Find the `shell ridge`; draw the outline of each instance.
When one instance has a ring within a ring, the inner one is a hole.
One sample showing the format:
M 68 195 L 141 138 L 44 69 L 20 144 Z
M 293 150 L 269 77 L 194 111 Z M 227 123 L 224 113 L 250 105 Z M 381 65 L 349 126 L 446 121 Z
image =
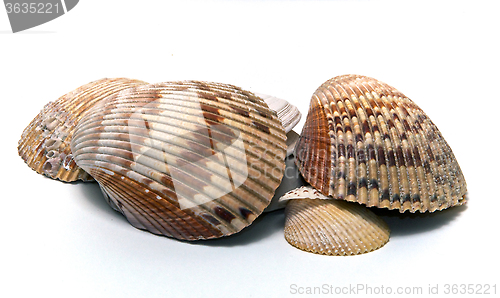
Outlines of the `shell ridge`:
M 407 160 L 406 164 L 408 165 L 406 168 L 408 173 L 409 195 L 410 205 L 407 209 L 413 212 L 417 210 L 423 210 L 424 206 L 420 202 L 414 199 L 425 193 L 423 189 L 426 185 L 423 185 L 424 182 L 418 172 L 419 158 L 416 154 L 419 154 L 418 148 L 423 146 L 422 145 L 417 137 L 418 133 L 413 123 L 414 119 L 413 113 L 407 108 L 407 102 L 412 100 L 406 97 L 400 99 L 401 105 L 393 107 L 400 120 L 401 127 L 397 127 L 400 134 L 405 134 L 407 138 L 406 140 L 407 144 L 405 149 L 403 152 Z
M 374 152 L 375 148 L 374 139 L 374 129 L 369 123 L 369 114 L 365 105 L 366 100 L 365 96 L 353 97 L 354 108 L 353 108 L 357 122 L 354 126 L 356 133 L 356 149 L 362 154 L 361 158 L 358 153 L 357 158 L 358 175 L 360 178 L 358 184 L 358 190 L 360 199 L 367 205 L 373 204 L 370 194 L 373 194 L 375 190 L 372 186 L 372 181 L 376 181 L 380 183 L 377 170 L 373 168 L 373 159 L 377 164 L 377 156 Z
M 352 97 L 355 99 L 355 105 L 359 107 L 355 111 L 357 117 L 361 120 L 361 124 L 363 127 L 363 134 L 360 134 L 360 140 L 361 144 L 358 146 L 363 146 L 365 150 L 366 162 L 366 183 L 365 181 L 367 191 L 366 204 L 368 206 L 378 205 L 379 197 L 381 193 L 376 186 L 383 185 L 381 179 L 382 179 L 378 173 L 380 169 L 376 166 L 380 162 L 379 157 L 376 153 L 381 146 L 380 131 L 380 123 L 377 118 L 378 112 L 371 107 L 368 102 L 370 101 L 374 103 L 368 90 L 362 91 L 360 86 L 355 85 L 361 95 Z M 376 109 L 380 108 L 376 104 Z M 386 156 L 384 160 L 388 160 Z
M 313 119 L 310 123 L 310 140 L 305 142 L 304 146 L 309 146 L 309 150 L 307 150 L 306 167 L 310 167 L 315 171 L 310 173 L 315 175 L 307 178 L 306 181 L 309 182 L 325 176 L 329 177 L 323 181 L 322 185 L 317 187 L 322 191 L 333 194 L 332 189 L 336 187 L 336 165 L 336 152 L 334 149 L 334 145 L 330 142 L 335 141 L 336 136 L 327 129 L 321 130 L 317 121 L 318 116 L 322 125 L 331 128 L 333 127 L 332 120 L 332 113 L 330 107 L 325 107 L 325 102 L 328 102 L 327 95 L 323 92 L 315 92 L 314 98 L 315 96 L 314 104 L 316 104 L 315 114 L 311 115 Z M 323 169 L 324 161 L 328 160 L 329 157 L 331 161 L 331 167 Z M 319 152 L 314 152 L 323 149 L 326 149 L 326 154 L 322 159 L 319 155 Z M 307 134 L 303 129 L 301 136 Z M 307 144 L 314 144 L 315 148 L 310 148 L 313 146 Z M 305 128 L 309 121 L 306 120 Z M 320 147 L 315 143 L 319 143 Z
M 115 198 L 119 202 L 120 210 L 128 209 L 129 214 L 124 214 L 129 222 L 134 218 L 140 223 L 144 229 L 156 234 L 161 234 L 172 237 L 178 237 L 182 235 L 189 238 L 195 235 L 188 229 L 183 229 L 180 225 L 171 224 L 176 221 L 171 221 L 174 217 L 167 213 L 165 213 L 166 218 L 156 214 L 157 218 L 153 217 L 154 212 L 154 208 L 149 207 L 138 200 L 127 199 L 126 197 L 120 195 L 120 199 Z M 114 187 L 111 184 L 105 187 L 108 195 L 118 195 L 120 188 Z M 142 227 L 130 222 L 133 226 L 140 229 Z M 110 192 L 109 190 L 115 188 L 117 189 Z M 152 214 L 149 214 L 150 210 Z
M 423 111 L 415 105 L 411 110 L 409 119 L 412 121 L 411 126 L 415 133 L 415 137 L 417 145 L 414 149 L 415 153 L 414 154 L 416 160 L 417 170 L 419 176 L 420 184 L 424 186 L 419 188 L 420 191 L 419 196 L 421 200 L 421 211 L 430 210 L 430 201 L 431 195 L 434 191 L 436 186 L 433 180 L 430 176 L 430 168 L 427 166 L 431 157 L 429 153 L 430 144 L 426 141 L 425 132 L 421 125 L 419 119 L 422 115 Z
M 349 94 L 348 90 L 342 85 L 343 81 L 342 76 L 339 80 L 335 79 L 335 78 L 330 81 L 331 88 L 336 90 L 339 88 L 343 91 L 343 95 L 341 92 L 337 91 L 338 97 L 340 99 L 344 97 L 348 98 L 350 97 Z M 349 88 L 352 92 L 351 94 L 355 94 L 351 87 L 348 86 Z M 371 132 L 372 127 L 370 126 L 369 127 Z M 379 180 L 378 185 L 381 185 Z M 369 167 L 368 169 L 369 173 L 370 173 Z M 372 172 L 376 173 L 375 171 Z
M 343 141 L 342 148 L 339 152 L 345 160 L 342 164 L 343 170 L 341 169 L 339 174 L 342 173 L 341 181 L 337 180 L 338 185 L 342 187 L 342 191 L 343 195 L 337 195 L 338 198 L 349 200 L 353 200 L 352 196 L 356 196 L 357 190 L 356 186 L 357 184 L 357 177 L 356 166 L 357 154 L 353 147 L 355 147 L 354 140 L 352 136 L 352 132 L 354 124 L 348 111 L 351 101 L 348 90 L 342 86 L 336 86 L 342 90 L 339 93 L 337 88 L 335 88 L 339 96 L 332 95 L 332 99 L 336 102 L 332 102 L 335 106 L 340 115 L 337 117 L 340 117 L 338 126 L 341 126 L 343 136 L 342 138 L 338 137 L 335 139 Z M 337 136 L 339 136 L 337 130 Z M 350 158 L 349 155 L 353 155 Z
M 93 144 L 92 141 L 95 137 L 102 138 L 111 142 L 116 141 L 117 136 L 121 136 L 122 140 L 117 140 L 117 142 L 128 142 L 133 145 L 140 147 L 145 147 L 146 145 L 140 143 L 141 134 L 125 133 L 117 133 L 117 135 L 112 132 L 101 132 L 79 136 L 79 144 L 76 144 L 73 150 L 77 151 L 82 147 L 88 144 Z M 250 159 L 260 164 L 264 167 L 275 167 L 277 158 L 275 157 L 267 159 L 255 154 L 255 152 L 250 151 L 245 148 L 241 148 L 232 146 L 231 148 L 236 150 L 242 154 L 244 154 Z M 170 151 L 166 148 L 172 148 L 181 150 L 190 151 L 189 144 L 177 143 L 170 142 L 168 147 L 160 147 L 156 146 L 160 142 L 169 141 L 173 140 L 170 138 L 165 139 L 152 139 L 151 144 L 147 145 L 148 149 L 161 151 L 166 153 Z M 214 152 L 220 152 L 234 161 L 238 161 L 240 157 L 237 153 L 230 150 L 226 150 L 222 151 L 218 150 L 214 150 Z M 197 143 L 198 146 L 209 150 L 218 149 L 206 146 L 201 143 Z M 175 158 L 188 162 L 183 155 L 174 154 Z M 247 168 L 251 168 L 253 170 L 257 170 L 255 164 L 247 164 Z M 204 157 L 196 153 L 191 153 L 200 158 L 200 161 Z M 233 169 L 238 171 L 238 168 Z M 116 143 L 117 146 L 120 143 Z M 246 145 L 250 144 L 244 143 Z
M 209 237 L 207 232 L 203 232 L 204 228 L 212 233 L 216 232 L 221 233 L 220 227 L 198 220 L 194 217 L 185 216 L 193 212 L 186 212 L 190 209 L 185 209 L 171 208 L 176 205 L 167 200 L 160 201 L 152 199 L 148 200 L 143 200 L 148 196 L 142 196 L 140 201 L 137 197 L 129 197 L 120 195 L 120 204 L 126 204 L 131 208 L 136 211 L 138 216 L 144 218 L 149 224 L 147 230 L 153 232 L 149 227 L 153 225 L 161 234 L 176 238 L 180 236 L 187 237 L 192 240 L 198 238 L 194 235 L 205 235 L 205 237 Z M 109 183 L 105 187 L 113 187 L 117 189 L 125 189 L 124 193 L 135 193 L 137 188 L 134 188 L 125 184 L 117 184 Z M 197 207 L 203 212 L 213 213 L 207 205 L 202 204 Z M 184 219 L 191 218 L 189 222 L 196 221 L 197 228 Z M 155 210 L 160 210 L 167 207 L 168 212 L 159 213 Z M 150 193 L 157 195 L 153 189 Z M 119 191 L 115 191 L 115 195 L 119 194 Z M 163 193 L 162 198 L 166 199 Z M 130 181 L 134 184 L 138 183 Z M 174 192 L 176 196 L 179 195 Z
M 331 168 L 326 171 L 331 171 L 330 176 L 330 181 L 327 190 L 328 194 L 336 198 L 340 196 L 343 190 L 343 183 L 345 183 L 344 173 L 345 169 L 345 165 L 343 161 L 343 153 L 340 149 L 343 144 L 343 134 L 339 136 L 339 130 L 343 128 L 339 123 L 340 116 L 336 102 L 336 99 L 332 91 L 328 88 L 322 88 L 320 92 L 324 97 L 321 101 L 321 108 L 323 109 L 329 128 L 329 138 L 330 142 L 329 146 L 330 148 Z M 338 89 L 333 89 L 338 93 Z
M 405 106 L 405 101 L 410 100 L 406 97 L 398 99 L 402 104 L 394 108 L 395 111 L 398 115 L 399 120 L 401 124 L 400 132 L 401 131 L 404 133 L 405 128 L 407 131 L 409 128 L 409 133 L 406 133 L 408 144 L 407 152 L 411 155 L 413 165 L 417 164 L 416 163 L 416 158 L 410 148 L 422 146 L 423 145 L 415 142 L 419 141 L 413 137 L 417 134 L 417 132 L 412 125 L 404 125 L 404 119 L 408 119 L 412 120 L 413 118 L 408 111 Z M 415 165 L 412 169 L 406 167 L 409 175 L 415 178 L 412 179 L 417 183 L 417 188 L 418 192 L 413 192 L 413 197 L 416 193 L 419 197 L 423 195 L 421 183 L 422 184 L 417 174 Z M 409 201 L 410 206 L 406 206 L 403 210 L 408 210 L 413 213 L 417 210 L 422 210 L 424 206 L 419 206 L 413 202 L 413 200 L 410 196 Z M 412 183 L 408 178 L 408 184 Z M 405 117 L 405 112 L 409 116 Z M 417 107 L 420 112 L 422 110 Z M 413 170 L 416 172 L 413 172 L 409 173 Z M 416 206 L 419 209 L 415 209 Z M 409 195 L 412 196 L 412 194 Z
M 190 163 L 182 155 L 176 154 L 174 152 L 170 153 L 164 150 L 167 149 L 162 147 L 159 149 L 153 147 L 149 147 L 149 149 L 142 152 L 140 154 L 136 152 L 130 152 L 129 150 L 125 149 L 125 156 L 132 154 L 137 157 L 146 156 L 153 158 L 160 162 L 162 161 L 169 160 L 169 158 L 161 158 L 161 159 L 151 156 L 151 151 L 155 150 L 161 153 L 169 154 L 176 159 L 177 159 L 183 163 Z M 126 140 L 122 141 L 109 140 L 107 141 L 115 143 L 115 146 L 106 142 L 107 138 L 99 142 L 99 145 L 104 146 L 99 152 L 109 151 L 115 148 L 119 149 L 127 148 L 127 144 L 131 144 L 133 145 L 140 146 L 142 145 L 131 140 L 129 143 Z M 92 145 L 96 145 L 92 140 L 79 143 L 77 147 L 74 148 L 75 152 L 82 154 L 88 150 L 94 150 L 96 149 L 87 149 L 83 148 L 80 152 L 81 147 L 88 144 Z M 261 175 L 261 171 L 252 166 L 247 164 L 247 168 L 253 172 L 250 177 Z M 217 172 L 214 168 L 206 168 L 212 171 L 219 176 L 220 176 L 226 173 L 226 168 Z M 239 168 L 234 168 L 234 173 L 245 176 L 245 173 L 239 171 Z M 134 162 L 138 158 L 130 157 L 132 158 L 127 158 L 127 160 Z M 201 159 L 204 157 L 196 153 L 191 153 L 193 154 Z M 238 162 L 238 159 L 230 157 L 230 160 L 233 161 Z M 271 176 L 270 179 L 277 181 L 274 176 Z M 126 147 L 118 146 L 120 142 Z M 180 147 L 182 149 L 186 149 L 188 148 Z M 275 164 L 271 165 L 275 167 Z M 223 163 L 218 163 L 221 165 Z
M 157 123 L 162 125 L 155 128 L 162 132 L 166 132 L 172 134 L 175 132 L 168 129 L 171 127 L 180 130 L 177 136 L 186 138 L 186 134 L 181 136 L 181 131 L 187 132 L 186 127 L 176 122 L 171 122 L 167 124 L 163 122 L 158 122 L 142 118 L 138 119 L 139 122 L 131 122 L 127 120 L 127 117 L 123 116 L 123 118 L 117 118 L 103 121 L 102 118 L 90 118 L 83 126 L 79 126 L 79 129 L 83 131 L 88 129 L 97 128 L 104 124 L 110 125 L 110 128 L 115 127 L 116 129 L 120 129 L 131 134 L 137 134 L 133 132 L 135 128 L 144 129 L 144 125 L 145 121 L 152 124 Z M 214 131 L 222 136 L 230 139 L 234 139 L 234 135 L 230 135 L 224 132 L 224 130 L 219 129 L 207 125 L 203 126 L 198 123 L 193 123 L 197 126 L 192 127 L 199 127 L 199 130 L 192 131 L 187 135 L 190 136 L 195 135 L 203 138 L 207 138 L 206 134 L 202 134 L 200 133 L 215 129 Z M 278 150 L 265 151 L 274 157 L 281 157 L 284 151 Z M 252 134 L 252 143 L 255 139 L 255 144 L 260 146 L 257 148 L 263 148 L 264 144 L 261 140 L 261 135 L 256 139 Z M 276 143 L 279 139 L 275 137 L 274 142 L 268 141 L 270 143 Z M 198 141 L 198 139 L 191 137 L 191 141 Z M 135 125 L 142 120 L 143 125 Z M 128 125 L 121 125 L 128 121 Z M 240 132 L 244 134 L 245 132 L 240 130 Z M 142 134 L 141 130 L 138 134 Z M 251 144 L 250 141 L 246 142 Z M 112 124 L 116 123 L 116 125 Z
M 401 194 L 406 192 L 403 188 L 404 183 L 400 183 L 400 181 L 406 180 L 409 185 L 409 182 L 407 178 L 411 174 L 409 174 L 407 165 L 405 159 L 406 151 L 399 147 L 399 152 L 403 154 L 403 160 L 396 158 L 396 164 L 398 176 L 399 194 L 398 192 L 399 200 L 398 205 L 391 204 L 391 209 L 395 209 L 406 210 L 408 207 L 412 213 L 416 211 L 408 206 L 402 207 L 404 198 Z M 379 97 L 382 105 L 387 109 L 381 109 L 385 119 L 396 119 L 394 120 L 400 123 L 403 122 L 397 113 L 393 95 L 396 94 L 401 96 L 401 98 L 408 98 L 391 86 L 384 84 L 388 90 L 385 92 L 388 96 Z M 398 134 L 399 130 L 398 131 L 397 123 L 393 123 L 393 129 L 391 137 L 392 145 L 402 143 L 400 138 Z M 370 82 L 367 83 L 370 89 L 375 90 L 376 88 L 374 84 L 380 85 L 380 82 L 376 81 L 374 82 L 376 83 Z M 405 167 L 405 172 L 401 173 L 401 166 Z M 396 145 L 395 148 L 397 150 L 398 145 Z M 406 177 L 401 177 L 403 175 Z M 392 91 L 396 90 L 396 92 Z
M 136 190 L 131 190 L 129 186 L 116 184 L 112 183 L 112 180 L 108 179 L 103 175 L 97 173 L 102 169 L 96 167 L 92 169 L 92 173 L 97 178 L 103 178 L 102 188 L 105 193 L 113 199 L 115 204 L 126 217 L 133 226 L 139 228 L 152 231 L 154 233 L 159 234 L 166 231 L 158 219 L 149 216 L 148 212 L 144 212 L 152 209 L 145 204 L 142 204 L 136 200 L 129 200 L 125 197 L 120 195 L 120 190 L 130 191 L 134 192 Z M 128 214 L 123 213 L 126 210 Z M 176 230 L 176 227 L 170 227 Z M 140 225 L 136 224 L 140 222 Z
M 390 143 L 390 147 L 388 148 L 389 160 L 390 165 L 389 170 L 392 171 L 392 177 L 390 185 L 390 196 L 389 200 L 391 205 L 391 209 L 398 209 L 402 208 L 402 201 L 405 193 L 404 182 L 408 176 L 403 150 L 401 146 L 402 141 L 397 128 L 399 120 L 395 112 L 390 98 L 384 95 L 384 96 L 379 97 L 382 105 L 382 112 L 385 116 L 385 118 L 389 125 L 388 130 Z
M 283 133 L 283 136 L 279 135 L 273 136 L 273 139 L 261 138 L 261 135 L 259 133 L 251 134 L 253 138 L 252 140 L 261 148 L 265 147 L 262 144 L 266 143 L 271 144 L 276 144 L 280 138 L 284 140 L 287 138 Z M 200 131 L 203 131 L 215 129 L 220 134 L 229 138 L 235 137 L 225 133 L 223 129 L 219 129 L 208 124 L 203 125 L 197 122 L 191 121 L 186 120 L 173 117 L 175 120 L 191 123 L 196 126 L 199 127 Z M 144 120 L 149 122 L 147 123 L 164 125 L 165 129 L 159 129 L 162 127 L 158 127 L 159 131 L 165 132 L 169 130 L 165 128 L 172 126 L 176 128 L 182 129 L 186 129 L 181 125 L 176 122 L 172 122 L 172 118 L 169 123 L 159 122 L 153 119 L 146 117 L 141 118 L 137 118 L 137 120 Z M 85 122 L 85 126 L 78 127 L 81 130 L 90 129 L 94 127 L 99 127 L 103 121 L 102 116 L 98 115 L 94 115 L 96 116 L 91 118 Z M 122 120 L 123 121 L 128 120 L 130 117 L 117 118 L 122 115 L 121 113 L 116 115 L 116 118 L 107 120 L 103 120 L 105 121 L 109 121 L 113 120 L 118 121 Z M 268 153 L 273 155 L 273 157 L 281 157 L 282 154 L 278 154 L 277 152 L 282 152 L 278 150 L 276 151 L 265 151 Z M 142 126 L 135 126 L 133 121 L 131 124 L 130 121 L 126 127 L 130 127 L 145 128 Z M 241 133 L 246 133 L 244 131 L 245 125 L 237 127 Z M 205 135 L 200 133 L 196 131 L 190 132 L 197 135 L 202 137 L 206 137 Z M 219 123 L 225 127 L 232 127 L 223 123 Z M 123 113 L 123 115 L 128 115 L 127 113 Z M 117 125 L 118 128 L 121 125 Z
M 324 158 L 326 161 L 325 169 L 321 169 L 322 176 L 327 178 L 325 180 L 326 184 L 320 190 L 326 194 L 335 195 L 334 191 L 337 187 L 337 183 L 336 178 L 338 171 L 336 166 L 338 158 L 337 150 L 334 150 L 334 145 L 332 142 L 338 143 L 338 138 L 336 134 L 331 132 L 334 130 L 333 115 L 334 112 L 327 95 L 324 91 L 324 87 L 320 86 L 315 94 L 317 101 L 318 110 L 323 114 L 319 115 L 324 117 L 324 125 L 326 125 L 324 135 L 320 136 L 325 140 L 320 140 L 324 142 L 326 151 Z M 328 157 L 330 157 L 330 161 L 328 164 Z M 314 155 L 314 151 L 310 153 Z M 323 162 L 319 165 L 325 164 Z
M 444 138 L 442 138 L 437 128 L 427 116 L 422 113 L 420 125 L 423 130 L 423 136 L 425 141 L 428 145 L 428 150 L 429 176 L 429 180 L 432 180 L 432 184 L 437 192 L 435 190 L 433 196 L 429 198 L 430 202 L 430 211 L 441 210 L 440 201 L 446 198 L 446 191 L 439 185 L 444 186 L 440 181 L 444 182 L 440 177 L 446 176 L 445 167 L 443 163 L 443 157 L 444 153 L 443 148 L 440 148 L 441 145 L 449 147 L 447 143 L 439 141 Z
M 390 209 L 399 208 L 398 202 L 399 204 L 400 191 L 399 180 L 401 177 L 399 170 L 400 162 L 396 154 L 396 150 L 398 139 L 394 128 L 395 126 L 394 122 L 390 116 L 390 107 L 387 105 L 385 96 L 380 97 L 378 93 L 375 98 L 380 108 L 381 114 L 383 118 L 383 122 L 381 121 L 384 136 L 383 137 L 383 148 L 386 154 L 388 179 L 388 194 L 386 199 L 389 203 Z
M 450 147 L 446 141 L 442 136 L 440 132 L 431 120 L 429 118 L 429 126 L 436 131 L 433 132 L 437 134 L 436 141 L 436 157 L 439 171 L 439 175 L 437 180 L 442 187 L 439 188 L 443 191 L 442 197 L 438 199 L 438 204 L 437 209 L 441 210 L 450 206 L 452 202 L 452 184 L 454 180 L 452 166 L 456 163 L 451 161 L 451 155 L 453 155 Z M 441 177 L 446 177 L 448 176 L 452 177 L 452 179 L 444 179 Z M 452 159 L 455 159 L 454 155 Z
M 215 105 L 215 101 L 204 97 L 199 93 L 193 93 L 189 96 L 183 93 L 184 94 L 176 94 L 176 97 L 168 98 L 162 97 L 160 102 L 161 106 L 161 110 L 174 112 L 173 107 L 181 107 L 186 109 L 200 111 L 200 104 L 225 112 L 221 115 L 215 114 L 214 112 L 201 109 L 205 112 L 217 116 L 223 116 L 234 121 L 246 125 L 247 125 L 251 122 L 242 120 L 251 119 L 257 120 L 262 124 L 271 126 L 274 130 L 279 130 L 279 128 L 273 120 L 277 117 L 276 112 L 271 110 L 271 113 L 265 114 L 265 117 L 261 115 L 255 107 L 249 109 L 248 105 L 243 105 L 240 107 L 249 113 L 249 118 L 234 117 L 238 115 L 231 107 L 232 102 L 234 107 L 234 102 L 227 101 L 225 102 L 221 99 L 216 101 L 219 105 Z M 171 93 L 166 93 L 162 92 L 161 95 L 171 95 Z M 200 117 L 200 115 L 192 114 L 193 116 Z M 195 105 L 188 105 L 193 104 Z
M 238 88 L 229 84 L 224 88 L 215 88 L 211 87 L 206 90 L 202 89 L 198 89 L 201 82 L 202 86 L 205 82 L 191 81 L 197 83 L 189 85 L 189 88 L 193 88 L 196 90 L 188 90 L 190 89 L 182 90 L 192 93 L 194 97 L 200 94 L 209 94 L 215 96 L 217 99 L 217 101 L 246 110 L 250 107 L 258 112 L 270 113 L 261 107 L 261 105 L 266 103 L 264 101 L 252 92 L 242 92 L 241 88 L 239 93 L 236 89 L 231 89 L 231 87 Z M 181 91 L 171 88 L 177 88 L 180 86 L 188 86 L 189 81 L 184 81 L 182 82 L 175 82 L 158 84 L 158 88 L 162 87 L 168 89 L 166 90 Z M 180 83 L 184 83 L 180 85 L 174 85 Z
M 136 171 L 136 175 L 140 176 L 139 179 L 148 181 L 149 185 L 153 181 L 161 184 L 163 176 L 173 177 L 168 173 L 164 173 L 139 163 L 134 167 L 143 169 L 139 172 Z M 104 154 L 102 158 L 97 157 L 93 158 L 87 157 L 85 156 L 92 156 L 96 153 L 86 153 L 76 152 L 80 156 L 78 161 L 81 166 L 87 169 L 89 162 L 101 161 L 101 162 L 119 167 L 123 171 L 127 171 L 118 161 L 114 162 L 112 160 L 108 160 Z M 208 190 L 202 189 L 207 186 L 202 186 L 201 190 L 190 185 L 194 184 L 187 184 L 185 179 L 180 180 L 176 179 L 175 184 L 177 186 L 181 186 L 191 191 L 191 193 L 203 193 L 203 195 L 211 201 L 220 199 L 221 198 L 212 198 Z M 249 202 L 244 201 L 242 195 L 237 195 L 236 191 L 232 191 L 230 195 L 234 200 L 239 202 L 254 213 L 258 213 L 253 206 L 250 205 Z M 242 192 L 252 194 L 256 194 L 243 184 L 242 183 L 240 190 Z M 257 193 L 256 199 L 257 199 L 265 205 L 269 203 Z M 197 176 L 192 179 L 206 183 L 206 185 L 210 185 L 208 181 L 204 180 L 199 176 Z M 189 175 L 189 173 L 182 170 L 182 168 L 176 168 L 176 170 L 183 172 L 184 177 Z M 198 205 L 196 201 L 192 201 L 190 197 L 183 196 L 185 200 L 191 201 L 193 204 Z M 181 195 L 173 189 L 171 191 L 176 192 L 176 196 Z M 120 157 L 115 157 L 115 159 L 120 159 L 127 160 Z M 175 168 L 175 166 L 169 164 L 169 167 Z M 219 188 L 220 191 L 226 191 L 225 189 Z M 104 168 L 110 168 L 109 165 Z M 236 213 L 237 209 L 232 211 Z M 213 185 L 214 188 L 219 186 Z M 179 175 L 180 173 L 175 174 Z
M 378 129 L 378 159 L 377 163 L 383 165 L 382 170 L 379 166 L 379 170 L 381 174 L 380 179 L 380 184 L 381 188 L 379 192 L 379 201 L 376 206 L 386 207 L 390 209 L 399 208 L 393 204 L 395 196 L 399 196 L 400 190 L 397 181 L 400 177 L 398 162 L 394 150 L 396 140 L 394 140 L 394 130 L 391 130 L 391 126 L 394 127 L 388 111 L 388 107 L 385 103 L 383 99 L 377 91 L 382 86 L 375 84 L 378 82 L 370 82 L 365 83 L 369 86 L 364 85 L 370 92 L 366 93 L 370 103 L 374 108 L 374 120 L 376 121 Z M 393 186 L 395 183 L 398 191 L 395 193 Z M 383 151 L 383 157 L 381 155 Z
M 124 89 L 120 84 L 115 84 L 111 85 L 111 83 L 107 81 L 106 86 L 101 87 L 99 86 L 94 86 L 89 90 L 78 93 L 72 96 L 78 96 L 76 100 L 68 101 L 64 98 L 65 101 L 58 101 L 58 102 L 64 110 L 76 110 L 82 112 L 76 113 L 72 113 L 69 115 L 71 120 L 79 118 L 85 114 L 87 109 L 102 100 L 109 96 L 127 89 L 132 88 L 138 85 L 132 84 Z

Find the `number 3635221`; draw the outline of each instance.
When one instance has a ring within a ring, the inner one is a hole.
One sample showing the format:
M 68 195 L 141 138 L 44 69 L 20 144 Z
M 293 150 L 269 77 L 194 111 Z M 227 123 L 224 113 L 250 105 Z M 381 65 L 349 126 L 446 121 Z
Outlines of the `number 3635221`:
M 49 14 L 54 13 L 58 14 L 60 8 L 58 3 L 54 4 L 50 3 L 4 3 L 8 14 L 14 13 L 15 14 Z

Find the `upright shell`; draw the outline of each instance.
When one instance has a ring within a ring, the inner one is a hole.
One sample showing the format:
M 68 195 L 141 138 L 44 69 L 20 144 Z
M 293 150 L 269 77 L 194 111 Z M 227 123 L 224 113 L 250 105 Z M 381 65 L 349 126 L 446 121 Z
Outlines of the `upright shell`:
M 106 97 L 121 90 L 146 83 L 141 81 L 123 78 L 111 79 L 104 79 L 94 81 L 82 86 L 71 92 L 64 95 L 54 102 L 49 102 L 24 130 L 18 144 L 18 152 L 28 166 L 40 174 L 67 182 L 78 180 L 91 180 L 91 177 L 75 164 L 70 148 L 70 143 L 75 127 L 85 112 L 95 104 Z
M 300 171 L 308 183 L 325 195 L 338 199 L 343 199 L 373 206 L 412 212 L 422 212 L 439 210 L 466 203 L 466 185 L 464 177 L 452 151 L 435 125 L 415 103 L 393 87 L 369 77 L 354 75 L 347 75 L 334 78 L 326 82 L 317 89 L 312 98 L 309 112 L 299 141 L 296 148 L 296 162 Z
M 76 163 L 96 179 L 112 207 L 126 216 L 129 222 L 136 227 L 154 233 L 187 240 L 207 239 L 230 235 L 239 231 L 253 222 L 269 203 L 282 178 L 286 153 L 286 137 L 282 126 L 275 113 L 257 96 L 232 85 L 193 81 L 171 82 L 135 87 L 108 98 L 88 112 L 79 124 L 73 137 L 71 145 Z

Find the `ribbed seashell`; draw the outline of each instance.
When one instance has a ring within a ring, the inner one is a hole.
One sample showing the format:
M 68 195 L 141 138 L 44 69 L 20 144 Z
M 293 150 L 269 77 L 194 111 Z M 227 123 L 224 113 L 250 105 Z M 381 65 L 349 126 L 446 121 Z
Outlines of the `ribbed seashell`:
M 297 125 L 301 118 L 301 114 L 297 107 L 291 104 L 287 101 L 276 97 L 264 94 L 258 93 L 254 93 L 258 96 L 264 100 L 271 110 L 277 111 L 277 115 L 280 120 L 281 121 L 286 133 L 288 133 Z
M 258 96 L 231 85 L 193 81 L 171 82 L 135 87 L 110 97 L 87 113 L 78 125 L 71 143 L 72 150 L 76 163 L 96 179 L 112 206 L 124 214 L 130 223 L 136 227 L 153 233 L 187 240 L 208 239 L 234 234 L 253 222 L 269 203 L 282 178 L 286 151 L 286 135 L 276 114 Z
M 295 154 L 298 167 L 306 181 L 325 195 L 372 206 L 415 212 L 435 211 L 466 203 L 466 183 L 461 170 L 451 149 L 435 125 L 423 111 L 412 101 L 393 87 L 369 77 L 354 75 L 347 75 L 334 78 L 326 82 L 317 89 L 312 98 L 309 112 Z
M 92 178 L 75 164 L 70 148 L 70 143 L 75 127 L 85 112 L 95 104 L 106 97 L 121 90 L 146 83 L 141 81 L 123 78 L 111 79 L 106 78 L 88 83 L 61 97 L 54 102 L 49 102 L 24 130 L 18 144 L 18 152 L 28 166 L 37 172 L 52 178 L 68 182 L 78 180 L 92 180 Z
M 323 195 L 316 190 L 309 186 L 304 186 L 288 192 L 279 201 L 287 201 L 285 212 L 286 216 L 285 227 L 285 239 L 293 246 L 302 250 L 318 254 L 344 256 L 361 254 L 371 252 L 385 245 L 389 240 L 390 230 L 386 223 L 367 208 L 356 203 L 332 199 Z

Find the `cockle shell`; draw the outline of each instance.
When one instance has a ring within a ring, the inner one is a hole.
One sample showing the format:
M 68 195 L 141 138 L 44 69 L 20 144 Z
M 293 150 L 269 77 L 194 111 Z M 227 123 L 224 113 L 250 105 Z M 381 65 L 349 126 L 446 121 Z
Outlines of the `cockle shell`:
M 466 203 L 466 183 L 461 170 L 451 149 L 435 125 L 415 103 L 393 87 L 369 77 L 354 75 L 344 75 L 332 79 L 326 82 L 317 89 L 312 98 L 310 108 L 295 154 L 298 167 L 307 182 L 323 194 L 334 198 L 361 203 L 366 205 L 413 212 L 431 212 Z
M 54 102 L 49 102 L 24 130 L 18 144 L 18 153 L 29 166 L 38 173 L 67 182 L 78 180 L 92 180 L 92 178 L 75 164 L 69 145 L 76 125 L 87 110 L 102 99 L 121 90 L 146 83 L 141 81 L 123 78 L 111 79 L 106 78 L 88 83 L 61 97 Z
M 258 97 L 251 93 L 231 85 L 193 81 L 162 83 L 131 88 L 105 99 L 86 114 L 77 127 L 71 143 L 72 150 L 76 163 L 96 179 L 112 206 L 125 215 L 129 222 L 136 227 L 154 233 L 187 240 L 208 239 L 234 234 L 253 222 L 269 203 L 282 178 L 286 153 L 286 137 L 284 129 L 275 113 Z
M 291 104 L 287 101 L 276 97 L 260 93 L 254 93 L 258 96 L 264 100 L 271 110 L 277 111 L 277 115 L 281 122 L 287 134 L 298 124 L 301 118 L 301 114 L 297 107 Z
M 287 201 L 285 212 L 286 216 L 285 229 L 285 238 L 291 245 L 303 250 L 319 254 L 332 255 L 355 255 L 370 252 L 384 246 L 389 240 L 390 230 L 386 223 L 367 208 L 356 203 L 332 199 L 323 195 L 310 186 L 304 186 L 288 192 L 279 201 Z

